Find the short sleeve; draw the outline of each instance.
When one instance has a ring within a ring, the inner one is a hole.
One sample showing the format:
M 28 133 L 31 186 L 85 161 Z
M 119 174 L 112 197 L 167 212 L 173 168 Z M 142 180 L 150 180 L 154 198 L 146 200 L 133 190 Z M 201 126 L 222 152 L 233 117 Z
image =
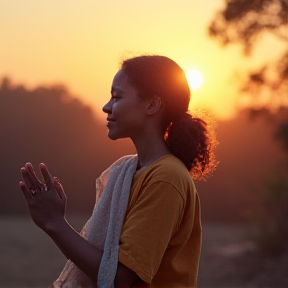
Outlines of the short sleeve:
M 175 186 L 171 183 L 159 181 L 152 184 L 147 187 L 136 202 L 134 206 L 129 212 L 125 220 L 120 238 L 119 253 L 119 261 L 137 274 L 145 282 L 150 283 L 158 270 L 164 254 L 173 235 L 179 226 L 183 216 L 184 206 L 184 201 L 181 195 Z

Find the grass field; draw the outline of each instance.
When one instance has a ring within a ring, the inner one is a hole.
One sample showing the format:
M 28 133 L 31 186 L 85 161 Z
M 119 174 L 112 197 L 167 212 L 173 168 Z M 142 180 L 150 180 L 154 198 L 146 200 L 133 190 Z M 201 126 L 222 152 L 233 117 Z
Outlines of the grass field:
M 1 235 L 0 242 L 0 288 L 26 288 L 47 287 L 60 273 L 66 261 L 61 253 L 53 242 L 46 234 L 36 227 L 29 218 L 9 218 L 0 218 Z M 244 241 L 242 236 L 243 232 L 243 227 L 239 226 L 217 225 L 203 225 L 203 243 L 199 275 L 199 288 L 248 288 L 257 287 L 240 279 L 233 261 L 231 259 L 241 253 L 242 249 L 249 249 L 250 244 Z M 86 219 L 80 218 L 70 217 L 68 221 L 78 230 L 82 227 Z

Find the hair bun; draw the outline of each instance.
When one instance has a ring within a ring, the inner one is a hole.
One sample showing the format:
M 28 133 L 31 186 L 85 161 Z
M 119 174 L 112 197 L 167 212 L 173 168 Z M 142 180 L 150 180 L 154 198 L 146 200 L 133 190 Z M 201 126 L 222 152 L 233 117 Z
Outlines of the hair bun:
M 185 112 L 182 116 L 175 120 L 168 128 L 165 138 L 167 144 L 172 153 L 182 161 L 194 179 L 203 180 L 216 169 L 217 163 L 215 160 L 214 149 L 217 144 L 217 141 L 213 132 L 214 130 L 202 119 L 197 117 L 193 117 L 189 112 Z

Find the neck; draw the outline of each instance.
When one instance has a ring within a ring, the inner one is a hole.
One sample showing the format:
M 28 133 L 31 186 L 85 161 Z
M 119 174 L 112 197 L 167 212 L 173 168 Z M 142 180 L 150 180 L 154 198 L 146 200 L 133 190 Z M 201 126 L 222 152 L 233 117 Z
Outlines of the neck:
M 150 132 L 148 136 L 143 133 L 142 135 L 134 138 L 132 140 L 134 144 L 137 151 L 138 157 L 138 164 L 137 169 L 144 168 L 148 167 L 150 165 L 158 159 L 166 155 L 171 154 L 171 152 L 162 136 L 156 135 L 151 133 Z

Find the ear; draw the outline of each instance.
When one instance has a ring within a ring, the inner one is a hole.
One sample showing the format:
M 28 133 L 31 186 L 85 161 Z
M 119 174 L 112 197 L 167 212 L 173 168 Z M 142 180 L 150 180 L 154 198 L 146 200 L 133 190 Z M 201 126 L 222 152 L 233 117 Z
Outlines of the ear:
M 162 103 L 161 98 L 160 96 L 155 95 L 151 97 L 147 105 L 147 109 L 146 110 L 148 115 L 150 115 L 154 114 L 159 111 Z

